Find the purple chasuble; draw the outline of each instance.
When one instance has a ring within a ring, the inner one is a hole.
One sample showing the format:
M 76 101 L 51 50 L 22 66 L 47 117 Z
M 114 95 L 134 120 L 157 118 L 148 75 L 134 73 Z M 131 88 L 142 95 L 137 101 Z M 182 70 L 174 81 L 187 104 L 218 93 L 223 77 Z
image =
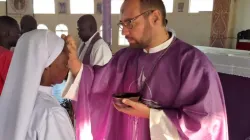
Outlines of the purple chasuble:
M 178 39 L 174 39 L 171 45 L 168 47 L 166 52 L 160 60 L 149 79 L 147 79 L 144 88 L 141 93 L 143 102 L 152 107 L 163 109 L 165 113 L 170 119 L 177 129 L 182 140 L 190 139 L 193 140 L 227 140 L 227 122 L 225 104 L 220 80 L 216 71 L 205 55 L 197 49 L 192 46 L 185 43 Z M 79 91 L 76 114 L 76 126 L 77 140 L 88 140 L 86 133 L 90 128 L 94 140 L 150 140 L 150 136 L 149 119 L 138 118 L 127 115 L 117 111 L 113 106 L 112 98 L 112 94 L 123 92 L 138 92 L 142 83 L 150 74 L 153 66 L 165 50 L 155 53 L 145 54 L 142 49 L 125 48 L 116 53 L 109 63 L 103 67 L 97 66 L 92 67 L 84 65 Z

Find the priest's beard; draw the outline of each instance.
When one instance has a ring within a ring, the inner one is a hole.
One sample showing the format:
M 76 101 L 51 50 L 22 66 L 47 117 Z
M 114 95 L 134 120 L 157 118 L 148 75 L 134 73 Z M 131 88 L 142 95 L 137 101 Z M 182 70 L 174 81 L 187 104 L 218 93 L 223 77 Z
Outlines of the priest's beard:
M 148 47 L 152 40 L 152 28 L 147 20 L 146 22 L 145 20 L 146 23 L 144 27 L 143 32 L 141 39 L 137 40 L 139 41 L 135 40 L 135 43 L 130 43 L 130 47 L 135 48 L 137 48 L 144 49 Z

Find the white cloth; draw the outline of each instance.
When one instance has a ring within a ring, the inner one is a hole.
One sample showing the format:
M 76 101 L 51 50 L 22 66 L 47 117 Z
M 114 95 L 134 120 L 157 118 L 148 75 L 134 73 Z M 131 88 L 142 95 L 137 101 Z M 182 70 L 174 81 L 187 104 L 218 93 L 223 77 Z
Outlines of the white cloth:
M 109 61 L 112 57 L 112 53 L 109 47 L 106 42 L 102 39 L 101 39 L 94 43 L 90 56 L 90 65 L 92 66 L 97 65 L 102 66 L 108 63 Z M 65 88 L 64 89 L 62 95 L 63 98 L 72 99 L 72 94 L 76 94 L 78 91 L 78 87 L 74 87 L 77 85 L 73 82 L 80 81 L 79 75 L 78 78 L 75 80 L 71 72 L 69 72 Z M 86 42 L 85 42 L 85 46 L 83 46 L 84 43 L 81 43 L 78 50 L 81 50 L 82 47 L 84 47 L 80 55 L 79 56 L 79 60 L 83 61 L 85 55 L 90 43 L 93 38 L 98 32 L 97 32 Z M 76 98 L 73 99 L 76 100 Z
M 172 35 L 168 40 L 157 46 L 149 49 L 148 51 L 144 49 L 143 51 L 146 53 L 156 53 L 169 47 L 173 40 L 175 36 L 173 33 Z
M 12 47 L 11 46 L 10 51 L 14 52 L 15 48 L 16 47 Z
M 240 39 L 239 42 L 245 42 L 249 43 L 250 41 L 249 39 Z
M 161 110 L 150 109 L 150 117 L 149 122 L 150 120 L 150 127 L 149 125 L 151 138 L 153 140 L 180 140 L 179 135 L 176 128 L 172 123 L 165 113 Z M 70 90 L 72 92 L 68 92 L 66 96 L 70 99 L 77 101 L 78 92 L 75 92 L 79 87 L 81 79 L 83 67 L 83 65 L 82 64 L 80 71 L 79 71 L 73 84 L 71 85 L 73 85 Z M 175 34 L 172 34 L 171 38 L 166 41 L 163 43 L 153 48 L 150 48 L 148 52 L 145 49 L 144 52 L 147 53 L 155 53 L 163 50 L 170 46 L 175 36 Z
M 150 134 L 151 140 L 180 140 L 180 138 L 177 129 L 174 129 L 175 127 L 172 123 L 171 121 L 166 115 L 163 110 L 150 109 Z
M 176 34 L 175 30 L 167 26 L 168 27 L 166 27 L 168 32 L 171 32 L 175 37 L 176 35 Z
M 75 140 L 75 136 L 73 127 L 70 119 L 69 118 L 67 111 L 63 108 L 61 106 L 57 100 L 53 95 L 52 97 L 52 87 L 48 87 L 40 86 L 38 92 L 38 94 L 30 121 L 30 122 L 27 135 L 25 140 Z
M 71 80 L 68 79 L 67 83 L 66 81 L 66 86 L 64 90 L 63 91 L 62 97 L 65 98 L 70 99 L 76 101 L 77 101 L 78 91 L 81 79 L 82 72 L 83 68 L 83 66 L 81 66 L 80 70 L 74 80 L 72 75 L 71 73 L 68 74 L 71 74 L 71 76 L 69 77 L 69 76 L 67 77 Z
M 234 75 L 246 77 L 250 78 L 250 51 L 239 50 L 222 48 L 209 47 L 201 46 L 194 46 L 204 52 L 216 68 L 217 72 Z
M 0 100 L 0 140 L 25 140 L 30 124 L 31 118 L 33 114 L 33 110 L 35 106 L 42 75 L 44 71 L 44 69 L 51 65 L 51 64 L 59 55 L 63 51 L 64 41 L 60 38 L 54 33 L 50 31 L 46 30 L 33 30 L 35 31 L 28 32 L 22 35 L 20 39 L 18 40 L 6 80 Z M 47 128 L 46 132 L 51 133 L 48 131 L 56 131 L 49 128 Z

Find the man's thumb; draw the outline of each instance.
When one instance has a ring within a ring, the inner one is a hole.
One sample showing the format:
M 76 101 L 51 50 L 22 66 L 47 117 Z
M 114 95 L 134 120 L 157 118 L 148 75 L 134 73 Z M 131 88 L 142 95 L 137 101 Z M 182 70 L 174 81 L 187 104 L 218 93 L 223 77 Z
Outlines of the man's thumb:
M 125 104 L 130 106 L 134 108 L 136 106 L 136 102 L 133 101 L 128 99 L 124 99 L 121 101 Z

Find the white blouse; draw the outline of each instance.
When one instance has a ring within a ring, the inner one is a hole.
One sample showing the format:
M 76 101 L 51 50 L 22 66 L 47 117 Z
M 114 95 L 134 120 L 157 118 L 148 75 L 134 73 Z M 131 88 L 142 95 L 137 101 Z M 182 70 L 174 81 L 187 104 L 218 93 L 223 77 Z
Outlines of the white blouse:
M 26 140 L 75 140 L 75 134 L 71 121 L 67 112 L 52 95 L 52 89 L 53 88 L 49 87 L 40 86 L 39 88 L 38 95 L 36 100 L 35 105 L 31 118 L 28 130 L 26 137 Z

